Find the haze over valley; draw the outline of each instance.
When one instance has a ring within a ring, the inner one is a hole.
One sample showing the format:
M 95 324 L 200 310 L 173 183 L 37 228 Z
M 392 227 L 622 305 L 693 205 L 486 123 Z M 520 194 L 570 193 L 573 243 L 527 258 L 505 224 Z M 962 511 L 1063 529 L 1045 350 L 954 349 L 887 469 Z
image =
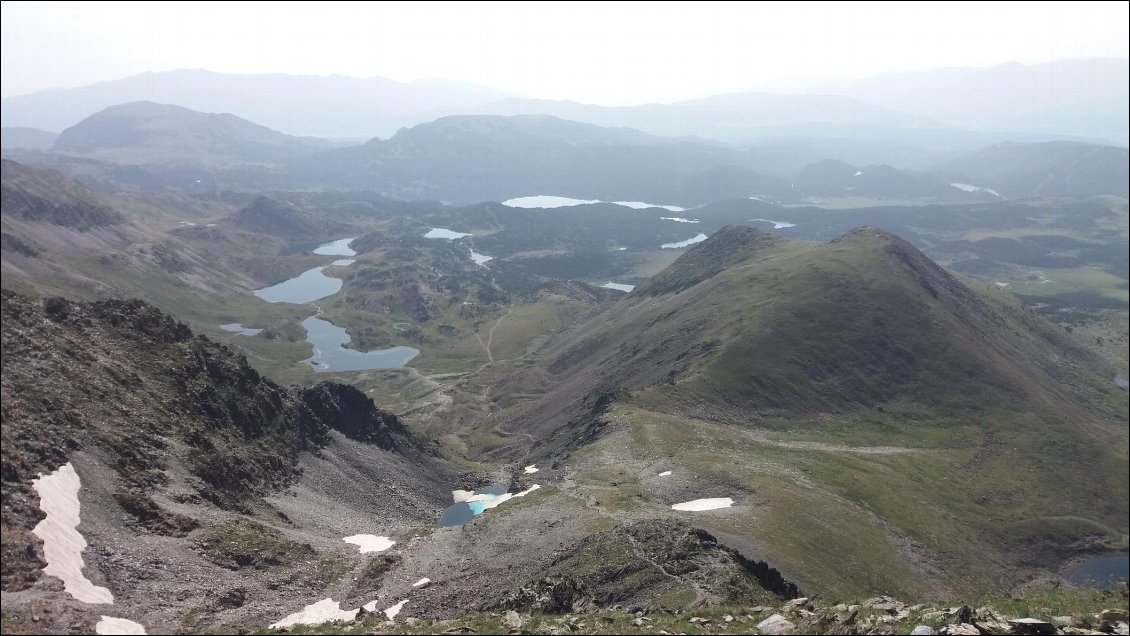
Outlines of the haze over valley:
M 1036 634 L 1127 633 L 1130 292 L 1127 26 L 1125 3 L 882 5 L 670 4 L 643 15 L 628 5 L 295 4 L 295 15 L 268 15 L 252 4 L 143 7 L 132 13 L 115 4 L 4 3 L 1 119 L 3 633 L 697 633 Z

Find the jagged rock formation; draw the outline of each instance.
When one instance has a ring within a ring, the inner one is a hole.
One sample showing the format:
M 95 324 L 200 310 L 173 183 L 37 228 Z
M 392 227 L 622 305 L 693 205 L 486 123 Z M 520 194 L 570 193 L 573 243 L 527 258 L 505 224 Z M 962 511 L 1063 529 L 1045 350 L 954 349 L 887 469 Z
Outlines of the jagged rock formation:
M 140 528 L 175 535 L 190 531 L 195 523 L 165 510 L 151 498 L 159 489 L 182 481 L 192 495 L 226 509 L 245 510 L 257 496 L 283 486 L 295 477 L 298 454 L 327 444 L 332 430 L 390 451 L 417 445 L 395 415 L 379 410 L 354 387 L 327 382 L 304 388 L 283 388 L 250 368 L 244 357 L 202 336 L 194 336 L 189 328 L 141 301 L 111 301 L 83 304 L 56 298 L 37 301 L 4 290 L 2 295 L 3 335 L 2 413 L 3 457 L 4 589 L 23 589 L 38 575 L 37 541 L 27 532 L 43 517 L 29 483 L 39 474 L 53 471 L 77 451 L 93 455 L 112 468 L 117 481 L 114 497 Z

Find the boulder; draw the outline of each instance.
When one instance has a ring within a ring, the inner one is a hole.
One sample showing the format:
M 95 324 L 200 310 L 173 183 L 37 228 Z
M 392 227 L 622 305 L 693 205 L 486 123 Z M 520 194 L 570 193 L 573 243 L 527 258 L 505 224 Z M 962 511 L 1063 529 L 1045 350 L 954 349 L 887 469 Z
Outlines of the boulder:
M 501 621 L 504 626 L 510 629 L 518 630 L 524 625 L 525 621 L 520 614 L 513 610 L 509 610 L 503 613 Z
M 1082 623 L 1075 616 L 1064 616 L 1055 616 L 1050 619 L 1052 624 L 1058 628 L 1061 628 L 1075 626 Z
M 907 605 L 888 596 L 881 596 L 876 598 L 868 599 L 862 603 L 863 607 L 882 611 L 886 611 L 892 614 L 904 609 Z
M 1124 622 L 1128 622 L 1128 615 L 1126 610 L 1118 609 L 1103 609 L 1098 616 L 1100 622 L 1107 622 L 1111 623 Z
M 1001 636 L 1012 633 L 1013 628 L 1011 624 L 995 614 L 991 608 L 983 607 L 977 609 L 973 613 L 971 622 L 984 634 L 995 636 Z
M 796 626 L 780 614 L 774 614 L 759 623 L 756 627 L 758 631 L 763 634 L 780 635 L 786 635 L 794 633 Z
M 932 627 L 925 625 L 918 625 L 910 632 L 912 636 L 932 636 L 937 633 Z
M 1052 623 L 1038 619 L 1032 618 L 1020 618 L 1018 619 L 1011 619 L 1007 621 L 1011 628 L 1011 634 L 1024 635 L 1036 635 L 1040 636 L 1056 634 L 1056 628 Z

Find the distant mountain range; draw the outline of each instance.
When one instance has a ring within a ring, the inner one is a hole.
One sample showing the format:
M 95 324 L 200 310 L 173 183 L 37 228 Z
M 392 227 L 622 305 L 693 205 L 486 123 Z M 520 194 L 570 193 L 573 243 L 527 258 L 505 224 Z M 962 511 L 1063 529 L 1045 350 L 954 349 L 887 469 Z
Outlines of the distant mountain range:
M 919 151 L 965 151 L 1003 141 L 1031 142 L 1062 139 L 1127 145 L 1128 61 L 1120 59 L 1091 59 L 1027 66 L 1012 64 L 985 69 L 957 68 L 884 75 L 857 80 L 783 87 L 773 91 L 733 93 L 671 103 L 608 107 L 565 101 L 526 99 L 497 89 L 444 82 L 397 82 L 390 79 L 277 75 L 233 75 L 200 70 L 182 70 L 145 74 L 79 88 L 54 90 L 4 98 L 0 104 L 0 124 L 59 132 L 105 107 L 139 101 L 166 103 L 206 112 L 228 112 L 290 134 L 361 140 L 377 136 L 388 138 L 399 129 L 454 114 L 541 114 L 608 127 L 630 127 L 657 135 L 696 136 L 737 143 L 792 137 L 845 140 L 871 148 L 878 142 Z M 840 156 L 850 162 L 876 162 L 874 157 Z
M 799 202 L 808 197 L 860 197 L 957 202 L 1005 198 L 1127 193 L 1128 165 L 1126 149 L 1073 142 L 1003 144 L 951 156 L 927 169 L 909 170 L 881 162 L 852 164 L 831 153 L 842 148 L 815 143 L 736 146 L 694 137 L 664 137 L 624 127 L 604 127 L 542 115 L 453 115 L 399 131 L 393 138 L 337 148 L 321 139 L 290 136 L 229 114 L 202 113 L 172 105 L 140 102 L 110 107 L 61 132 L 49 151 L 5 148 L 5 158 L 62 171 L 94 189 L 193 190 L 319 189 L 372 190 L 390 197 L 411 200 L 429 199 L 465 203 L 544 194 L 610 201 L 631 200 L 690 206 L 726 199 L 756 196 L 767 200 Z
M 930 119 L 950 127 L 986 130 L 1071 135 L 1127 146 L 1130 94 L 1130 61 L 1116 58 L 1101 58 L 1026 65 L 1014 63 L 985 68 L 946 68 L 880 75 L 857 80 L 817 83 L 799 89 L 805 92 L 837 95 Z
M 178 70 L 144 74 L 72 89 L 58 89 L 5 98 L 0 103 L 0 120 L 3 126 L 23 126 L 58 132 L 107 107 L 131 102 L 148 101 L 177 105 L 197 111 L 230 113 L 291 134 L 364 139 L 380 134 L 387 135 L 401 127 L 512 96 L 509 92 L 454 82 L 424 81 L 404 83 L 380 77 L 358 78 L 340 76 L 242 75 L 219 73 L 203 70 Z

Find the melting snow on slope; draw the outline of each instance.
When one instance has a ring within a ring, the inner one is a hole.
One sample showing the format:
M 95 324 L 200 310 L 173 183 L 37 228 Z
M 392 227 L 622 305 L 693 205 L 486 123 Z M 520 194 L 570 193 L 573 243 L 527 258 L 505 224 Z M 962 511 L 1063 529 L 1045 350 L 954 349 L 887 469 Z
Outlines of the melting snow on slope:
M 951 183 L 950 185 L 963 191 L 968 192 L 985 191 L 999 198 L 1002 196 L 996 191 L 992 189 L 965 183 Z
M 600 287 L 604 288 L 611 289 L 629 293 L 634 290 L 635 286 L 626 284 L 621 284 L 610 281 Z
M 40 498 L 40 507 L 47 516 L 35 526 L 32 532 L 43 540 L 45 558 L 48 564 L 42 571 L 46 574 L 57 577 L 63 581 L 66 591 L 81 602 L 113 604 L 114 599 L 112 594 L 107 588 L 94 585 L 82 572 L 84 565 L 82 553 L 87 544 L 84 538 L 77 530 L 80 520 L 80 506 L 78 495 L 81 485 L 80 477 L 69 462 L 52 473 L 40 476 L 32 484 Z
M 343 538 L 344 542 L 354 544 L 359 546 L 359 552 L 363 554 L 371 552 L 382 552 L 392 547 L 396 542 L 385 536 L 379 536 L 368 534 L 359 534 Z
M 144 626 L 136 622 L 126 619 L 107 616 L 103 615 L 95 626 L 95 634 L 110 636 L 114 635 L 129 636 L 138 636 L 146 634 Z
M 526 474 L 531 474 L 536 473 L 540 470 L 533 464 L 524 467 L 523 472 Z
M 383 610 L 383 612 L 389 620 L 393 620 L 400 612 L 407 603 L 407 599 L 400 601 L 392 606 Z M 375 600 L 363 605 L 364 609 L 370 612 L 376 612 L 377 601 Z
M 733 505 L 733 498 L 711 498 L 699 499 L 675 504 L 671 506 L 672 509 L 682 511 L 705 511 L 729 507 Z
M 330 597 L 312 604 L 308 605 L 298 612 L 291 614 L 279 621 L 270 625 L 270 629 L 279 629 L 300 624 L 305 625 L 316 625 L 337 620 L 342 620 L 346 621 L 353 620 L 360 609 L 342 610 L 339 602 L 334 601 Z
M 505 493 L 501 495 L 494 495 L 486 493 L 473 495 L 464 501 L 470 502 L 479 502 L 483 511 L 491 509 L 511 499 L 523 497 L 540 488 L 540 485 L 535 484 L 526 490 L 516 493 Z

